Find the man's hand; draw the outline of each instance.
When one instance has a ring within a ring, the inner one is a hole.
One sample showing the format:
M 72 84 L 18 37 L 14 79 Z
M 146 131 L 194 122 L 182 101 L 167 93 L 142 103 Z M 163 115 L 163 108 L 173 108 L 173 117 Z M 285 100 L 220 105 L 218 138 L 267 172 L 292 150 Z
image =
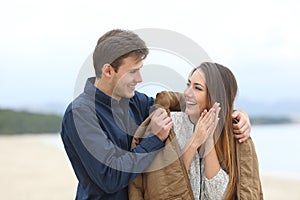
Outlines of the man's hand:
M 159 108 L 155 110 L 151 118 L 151 121 L 149 125 L 151 129 L 152 132 L 159 137 L 159 139 L 163 141 L 168 137 L 170 129 L 172 128 L 173 124 L 172 120 L 171 119 L 168 115 L 165 109 L 161 108 Z
M 251 127 L 250 120 L 248 115 L 245 111 L 239 110 L 235 111 L 234 111 L 232 115 L 234 122 L 235 120 L 238 122 L 233 124 L 233 128 L 235 135 L 235 137 L 240 143 L 245 141 L 246 140 L 250 137 Z

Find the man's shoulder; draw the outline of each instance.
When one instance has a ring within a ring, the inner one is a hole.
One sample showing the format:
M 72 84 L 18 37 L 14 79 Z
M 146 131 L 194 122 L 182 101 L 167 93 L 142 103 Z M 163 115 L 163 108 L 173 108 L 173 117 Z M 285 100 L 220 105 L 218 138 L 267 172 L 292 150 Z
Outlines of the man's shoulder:
M 95 97 L 94 99 L 89 96 L 89 95 L 85 93 L 81 93 L 78 97 L 73 100 L 72 104 L 74 109 L 84 107 L 91 107 L 91 106 L 95 107 Z
M 89 97 L 90 96 L 84 93 L 82 93 L 72 101 L 68 106 L 65 113 L 67 113 L 71 112 L 76 109 L 80 109 L 84 110 L 95 107 L 95 102 Z
M 135 95 L 129 100 L 136 103 L 146 103 L 152 105 L 154 102 L 154 98 L 152 97 L 150 97 L 143 93 L 136 91 L 135 90 Z

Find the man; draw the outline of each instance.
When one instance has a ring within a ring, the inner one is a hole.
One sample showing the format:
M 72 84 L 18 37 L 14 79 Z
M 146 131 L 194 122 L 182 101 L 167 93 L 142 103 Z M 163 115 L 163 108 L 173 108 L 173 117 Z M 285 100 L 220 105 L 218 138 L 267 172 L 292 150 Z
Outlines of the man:
M 76 199 L 109 199 L 128 200 L 128 195 L 127 186 L 137 175 L 147 169 L 156 154 L 158 150 L 162 148 L 172 126 L 172 122 L 164 109 L 159 108 L 153 112 L 149 126 L 152 134 L 146 138 L 138 145 L 134 149 L 130 150 L 132 137 L 138 126 L 148 117 L 150 108 L 154 104 L 154 99 L 136 91 L 135 86 L 142 81 L 140 70 L 142 66 L 142 62 L 148 54 L 148 50 L 143 40 L 140 39 L 138 35 L 130 31 L 116 30 L 112 30 L 103 35 L 99 40 L 93 54 L 93 60 L 96 77 L 88 79 L 83 93 L 72 102 L 68 107 L 63 118 L 61 136 L 67 153 L 79 182 L 78 185 Z M 237 132 L 243 133 L 236 137 L 244 139 L 249 137 L 250 127 L 247 115 L 241 112 L 234 113 L 240 119 L 240 123 L 237 127 Z

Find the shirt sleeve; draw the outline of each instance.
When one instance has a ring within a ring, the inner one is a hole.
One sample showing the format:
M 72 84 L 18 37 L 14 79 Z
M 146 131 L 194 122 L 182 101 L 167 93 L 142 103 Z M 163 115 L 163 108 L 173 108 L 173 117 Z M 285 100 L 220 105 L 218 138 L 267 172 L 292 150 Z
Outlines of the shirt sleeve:
M 66 146 L 65 140 L 68 140 L 70 146 L 72 146 L 75 152 L 69 153 L 68 154 L 76 174 L 80 182 L 85 182 L 84 177 L 78 176 L 81 170 L 85 170 L 91 180 L 106 193 L 113 193 L 125 187 L 140 173 L 146 169 L 151 163 L 158 150 L 162 148 L 164 144 L 157 136 L 153 135 L 145 139 L 135 148 L 130 151 L 124 150 L 113 144 L 108 137 L 109 133 L 104 132 L 100 126 L 95 113 L 91 115 L 92 110 L 87 107 L 78 107 L 67 113 L 66 114 L 63 121 L 62 132 L 62 138 L 65 144 L 65 148 L 70 151 L 71 147 Z M 83 167 L 79 169 L 75 163 L 79 163 Z
M 205 173 L 203 176 L 204 181 L 203 179 L 204 185 L 203 183 L 204 189 L 204 199 L 207 200 L 222 200 L 224 197 L 227 187 L 229 181 L 229 177 L 227 173 L 226 173 L 221 167 L 219 171 L 213 178 L 209 179 L 205 177 Z

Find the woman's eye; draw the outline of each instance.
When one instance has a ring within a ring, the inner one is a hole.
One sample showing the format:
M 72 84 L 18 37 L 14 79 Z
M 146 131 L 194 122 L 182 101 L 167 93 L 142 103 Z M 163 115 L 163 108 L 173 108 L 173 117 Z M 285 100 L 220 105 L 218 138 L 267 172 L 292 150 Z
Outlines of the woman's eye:
M 202 88 L 196 87 L 195 89 L 202 91 Z

